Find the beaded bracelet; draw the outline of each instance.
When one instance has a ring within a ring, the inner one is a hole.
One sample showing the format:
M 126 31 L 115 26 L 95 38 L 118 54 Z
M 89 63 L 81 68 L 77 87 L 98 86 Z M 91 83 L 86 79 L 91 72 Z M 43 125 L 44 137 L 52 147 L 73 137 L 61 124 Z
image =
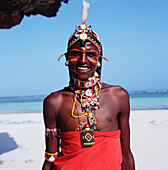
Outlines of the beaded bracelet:
M 60 133 L 61 133 L 60 129 L 56 128 L 46 128 L 45 131 L 45 135 L 46 139 L 47 137 L 51 138 L 49 137 L 52 136 L 52 138 L 57 137 L 59 138 L 60 137 Z M 50 134 L 51 134 L 51 135 L 50 136 Z
M 45 152 L 45 158 L 47 161 L 52 163 L 52 161 L 53 163 L 55 159 L 58 158 L 58 152 L 54 153 L 51 153 Z

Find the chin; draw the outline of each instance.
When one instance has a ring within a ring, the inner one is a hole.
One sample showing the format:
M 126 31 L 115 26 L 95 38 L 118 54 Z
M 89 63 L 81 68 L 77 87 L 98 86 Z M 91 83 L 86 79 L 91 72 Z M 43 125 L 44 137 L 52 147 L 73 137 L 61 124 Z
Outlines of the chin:
M 77 79 L 85 81 L 86 79 L 87 81 L 90 76 L 91 75 L 85 75 L 79 74 L 81 75 L 76 76 Z
M 93 72 L 92 74 L 80 74 L 74 75 L 75 77 L 76 78 L 80 80 L 81 80 L 85 81 L 89 79 L 89 77 L 93 76 Z

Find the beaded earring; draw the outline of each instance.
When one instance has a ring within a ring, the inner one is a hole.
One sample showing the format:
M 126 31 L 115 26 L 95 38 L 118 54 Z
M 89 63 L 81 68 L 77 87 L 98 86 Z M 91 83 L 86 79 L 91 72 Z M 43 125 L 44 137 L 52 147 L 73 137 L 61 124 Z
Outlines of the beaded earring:
M 65 65 L 65 66 L 69 66 L 69 60 L 66 60 Z
M 97 63 L 97 67 L 100 67 L 101 65 L 99 61 Z

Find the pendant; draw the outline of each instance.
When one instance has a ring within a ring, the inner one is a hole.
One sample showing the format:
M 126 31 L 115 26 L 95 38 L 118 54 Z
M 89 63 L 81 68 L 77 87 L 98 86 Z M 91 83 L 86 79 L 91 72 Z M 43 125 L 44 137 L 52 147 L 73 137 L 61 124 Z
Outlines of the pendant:
M 81 138 L 83 146 L 90 146 L 94 145 L 94 138 L 93 129 L 90 129 L 90 127 L 87 123 L 85 126 L 85 129 L 80 133 L 82 133 L 81 137 L 83 138 Z
M 85 95 L 91 97 L 92 95 L 92 93 L 90 89 L 88 89 L 85 91 Z

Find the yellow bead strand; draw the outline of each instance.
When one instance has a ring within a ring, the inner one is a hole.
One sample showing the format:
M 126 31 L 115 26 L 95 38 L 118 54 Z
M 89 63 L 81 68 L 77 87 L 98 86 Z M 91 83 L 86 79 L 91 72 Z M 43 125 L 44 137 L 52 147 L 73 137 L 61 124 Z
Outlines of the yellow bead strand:
M 80 116 L 75 116 L 74 114 L 74 110 L 76 102 L 77 94 L 75 94 L 74 104 L 73 104 L 71 116 L 75 118 L 79 118 L 83 117 L 87 115 L 87 112 L 84 114 Z

